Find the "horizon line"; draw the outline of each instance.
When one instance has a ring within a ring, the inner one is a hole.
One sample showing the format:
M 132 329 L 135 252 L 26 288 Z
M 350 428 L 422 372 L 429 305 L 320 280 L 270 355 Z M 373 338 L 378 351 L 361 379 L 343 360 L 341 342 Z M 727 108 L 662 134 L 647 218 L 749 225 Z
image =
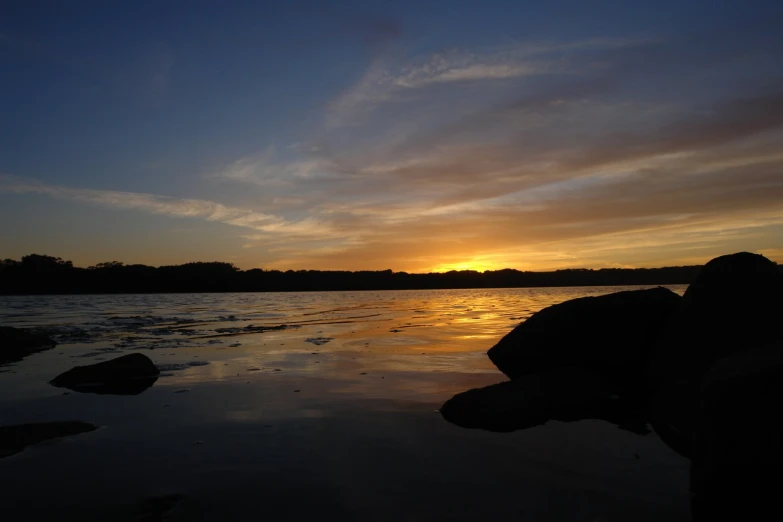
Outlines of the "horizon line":
M 321 269 L 307 268 L 298 269 L 290 268 L 286 269 L 258 267 L 243 269 L 228 261 L 190 261 L 178 264 L 171 264 L 151 265 L 140 263 L 127 263 L 115 260 L 97 263 L 90 266 L 75 266 L 72 261 L 60 257 L 43 254 L 27 254 L 18 260 L 9 258 L 0 259 L 0 263 L 4 264 L 9 261 L 21 263 L 24 258 L 30 256 L 37 256 L 59 260 L 65 264 L 69 264 L 71 268 L 88 270 L 95 269 L 104 264 L 118 263 L 122 266 L 143 266 L 157 269 L 165 267 L 177 267 L 192 264 L 219 264 L 230 265 L 238 271 L 245 272 L 256 270 L 261 270 L 265 272 L 346 272 L 350 273 L 369 272 L 375 273 L 388 272 L 395 274 L 422 275 L 460 273 L 472 273 L 481 274 L 508 271 L 514 271 L 524 273 L 548 273 L 562 271 L 590 271 L 613 270 L 657 270 L 675 268 L 684 268 L 701 267 L 706 264 L 670 265 L 651 267 L 633 267 L 629 266 L 617 267 L 606 266 L 597 268 L 577 267 L 558 268 L 547 270 L 523 270 L 511 267 L 484 270 L 468 269 L 422 272 L 397 271 L 391 268 L 381 269 Z M 770 261 L 780 266 L 778 262 L 770 259 Z

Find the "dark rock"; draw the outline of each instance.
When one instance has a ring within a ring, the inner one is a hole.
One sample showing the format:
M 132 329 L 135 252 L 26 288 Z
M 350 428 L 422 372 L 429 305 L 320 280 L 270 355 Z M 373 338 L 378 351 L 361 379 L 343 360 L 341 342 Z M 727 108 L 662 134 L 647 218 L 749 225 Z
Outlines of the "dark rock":
M 648 373 L 651 389 L 657 390 L 666 383 L 681 380 L 695 382 L 717 360 L 732 354 L 775 342 L 780 336 L 780 321 L 783 314 L 783 275 L 776 264 L 760 255 L 743 252 L 714 258 L 702 268 L 694 282 L 689 286 L 683 298 L 681 311 L 673 317 L 650 360 Z
M 544 309 L 513 330 L 488 352 L 493 363 L 513 380 L 460 394 L 446 402 L 440 410 L 445 419 L 462 427 L 506 431 L 523 429 L 553 420 L 604 419 L 622 426 L 637 425 L 647 419 L 664 442 L 691 461 L 691 489 L 695 522 L 718 520 L 764 520 L 778 510 L 779 473 L 783 466 L 783 423 L 778 412 L 783 399 L 783 344 L 780 340 L 780 318 L 783 314 L 783 274 L 776 264 L 756 254 L 742 253 L 712 259 L 703 269 L 681 299 L 664 288 L 573 300 Z
M 58 376 L 49 383 L 55 386 L 68 388 L 74 391 L 100 394 L 137 395 L 153 385 L 160 373 L 158 369 L 148 357 L 139 353 L 132 353 L 115 359 L 87 366 L 78 366 Z
M 783 466 L 783 424 L 780 420 L 780 405 L 783 401 L 783 342 L 763 351 L 733 355 L 718 362 L 703 376 L 694 438 L 695 442 L 691 470 L 691 485 L 694 520 L 698 522 L 717 520 L 765 520 L 779 510 L 780 473 Z
M 681 297 L 667 289 L 660 287 L 652 289 L 620 292 L 601 296 L 579 298 L 548 307 L 536 313 L 501 339 L 488 353 L 493 363 L 512 380 L 522 376 L 546 371 L 565 365 L 588 369 L 607 379 L 616 389 L 629 391 L 641 387 L 644 380 L 644 365 L 661 332 L 672 314 L 680 308 Z
M 703 376 L 716 361 L 735 355 L 747 354 L 751 351 L 774 342 L 780 335 L 779 321 L 783 311 L 783 276 L 775 263 L 759 255 L 744 252 L 715 258 L 705 265 L 685 293 L 680 311 L 673 316 L 656 348 L 651 354 L 647 371 L 647 380 L 651 399 L 649 411 L 650 423 L 665 443 L 682 455 L 692 458 L 697 417 Z
M 333 338 L 323 337 L 317 337 L 313 338 L 309 338 L 304 341 L 310 343 L 311 343 L 317 346 L 320 346 L 326 344 L 331 341 L 333 340 Z
M 56 342 L 44 336 L 33 333 L 28 330 L 11 327 L 0 327 L 0 364 L 4 364 L 19 361 L 30 354 L 51 349 L 56 346 Z
M 477 428 L 492 431 L 505 432 L 528 428 L 546 423 L 550 420 L 573 421 L 588 419 L 602 419 L 617 423 L 630 420 L 635 414 L 628 404 L 620 399 L 606 380 L 591 371 L 574 367 L 564 367 L 538 374 L 526 375 L 513 380 L 463 392 L 448 400 L 439 411 L 447 421 L 465 428 Z
M 37 423 L 6 426 L 0 426 L 0 458 L 20 452 L 26 447 L 48 440 L 97 430 L 97 426 L 88 423 L 77 421 L 67 421 L 63 422 Z

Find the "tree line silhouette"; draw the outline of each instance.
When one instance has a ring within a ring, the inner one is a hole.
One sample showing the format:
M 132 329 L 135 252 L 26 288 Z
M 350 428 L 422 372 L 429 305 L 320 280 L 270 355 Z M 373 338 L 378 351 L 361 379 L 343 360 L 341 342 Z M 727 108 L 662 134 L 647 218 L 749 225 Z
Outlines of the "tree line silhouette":
M 86 268 L 75 267 L 72 262 L 46 255 L 30 254 L 18 261 L 9 259 L 0 261 L 0 294 L 63 294 L 132 293 L 224 292 L 374 290 L 491 288 L 518 287 L 690 284 L 701 266 L 625 269 L 617 268 L 591 269 L 567 269 L 544 272 L 521 271 L 513 269 L 480 272 L 468 270 L 439 273 L 420 273 L 395 272 L 391 270 L 373 271 L 264 270 L 260 269 L 241 270 L 232 264 L 223 262 L 199 262 L 157 267 L 135 264 L 127 265 L 116 261 L 100 263 Z

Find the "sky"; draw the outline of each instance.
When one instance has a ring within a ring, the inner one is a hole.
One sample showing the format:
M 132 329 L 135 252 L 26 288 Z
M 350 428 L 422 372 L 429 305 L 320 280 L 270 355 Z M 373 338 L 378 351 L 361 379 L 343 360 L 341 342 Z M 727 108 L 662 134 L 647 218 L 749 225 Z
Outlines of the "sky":
M 112 260 L 153 265 L 225 260 L 243 268 L 426 271 L 670 266 L 703 263 L 717 255 L 747 250 L 783 261 L 783 3 L 768 1 L 435 1 L 137 1 L 132 2 L 4 0 L 0 6 L 0 256 L 15 259 L 31 253 L 59 256 L 81 267 Z

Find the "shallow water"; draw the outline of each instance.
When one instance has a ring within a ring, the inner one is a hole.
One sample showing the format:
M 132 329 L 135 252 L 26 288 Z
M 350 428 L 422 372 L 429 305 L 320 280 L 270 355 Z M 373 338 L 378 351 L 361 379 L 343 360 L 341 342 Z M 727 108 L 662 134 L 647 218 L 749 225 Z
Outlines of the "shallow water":
M 500 337 L 537 310 L 568 299 L 640 287 L 565 288 L 359 292 L 0 297 L 0 325 L 41 328 L 60 343 L 56 348 L 0 369 L 0 424 L 80 419 L 102 426 L 96 431 L 35 446 L 0 461 L 0 486 L 12 503 L 4 507 L 8 520 L 137 520 L 146 499 L 174 494 L 183 495 L 166 520 L 390 520 L 658 521 L 688 520 L 687 462 L 663 445 L 654 434 L 642 438 L 600 421 L 555 423 L 508 435 L 461 429 L 445 422 L 435 410 L 448 398 L 462 390 L 505 380 L 484 354 Z M 74 366 L 106 360 L 134 350 L 148 355 L 164 373 L 151 388 L 134 397 L 65 393 L 46 382 Z

